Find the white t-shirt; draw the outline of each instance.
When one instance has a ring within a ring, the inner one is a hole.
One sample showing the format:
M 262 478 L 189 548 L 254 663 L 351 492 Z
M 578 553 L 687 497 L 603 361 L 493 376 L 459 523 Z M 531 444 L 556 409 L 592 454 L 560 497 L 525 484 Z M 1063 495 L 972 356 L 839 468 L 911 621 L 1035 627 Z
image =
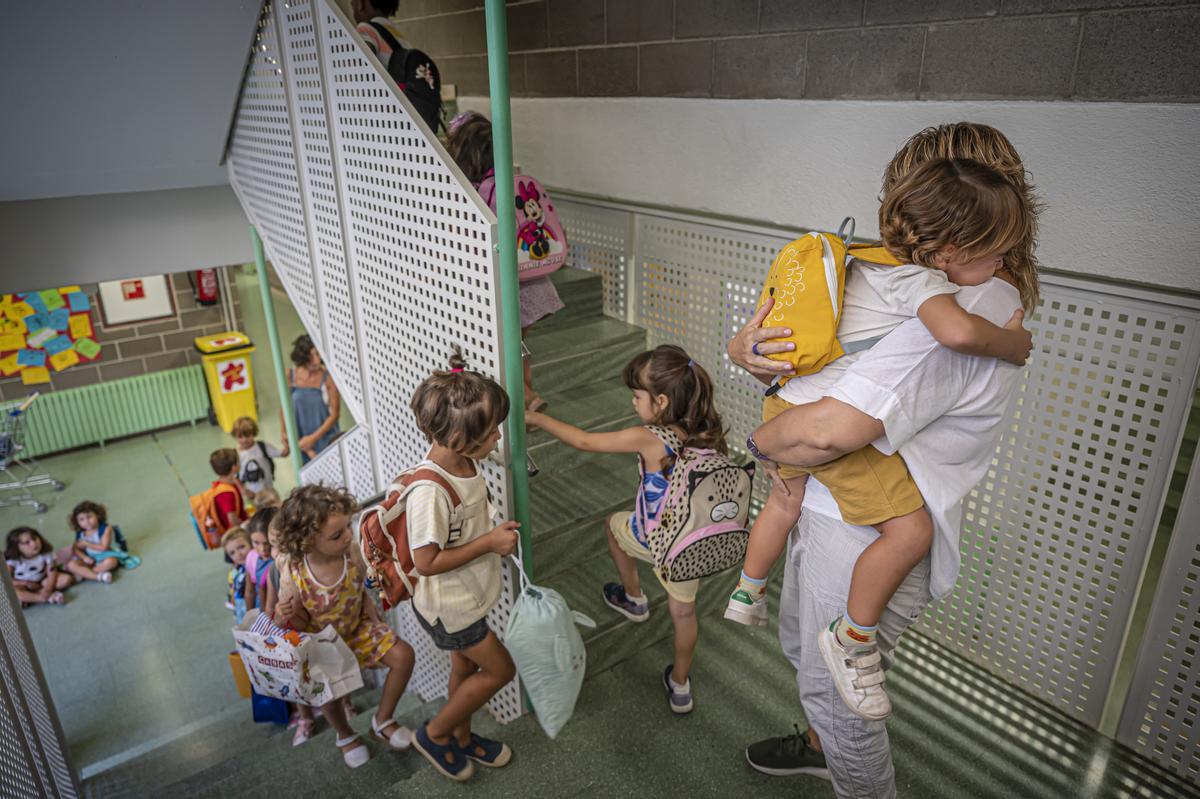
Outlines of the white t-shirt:
M 783 391 L 794 386 L 803 403 L 829 395 L 883 422 L 886 434 L 872 444 L 884 454 L 899 451 L 924 498 L 936 528 L 932 550 L 931 593 L 938 598 L 952 591 L 959 571 L 959 547 L 962 501 L 991 466 L 1009 405 L 1015 396 L 1023 369 L 998 359 L 969 356 L 941 347 L 919 320 L 907 321 L 869 350 L 838 360 L 818 374 L 790 380 Z M 958 298 L 961 307 L 1000 326 L 1021 306 L 1018 291 L 1003 280 L 994 279 L 980 286 L 962 288 Z M 809 481 L 803 507 L 837 519 L 842 518 L 828 491 L 814 479 Z M 837 380 L 826 386 L 825 373 L 845 360 L 849 363 L 836 371 Z M 806 389 L 819 383 L 823 387 L 813 393 Z
M 486 483 L 477 466 L 475 475 L 467 478 L 454 476 L 428 460 L 420 465 L 439 472 L 455 490 L 462 505 L 454 515 L 445 491 L 434 485 L 419 485 L 410 492 L 406 501 L 409 546 L 412 551 L 431 544 L 443 550 L 464 545 L 488 533 L 492 528 Z M 438 575 L 422 576 L 418 581 L 413 600 L 415 609 L 432 625 L 440 620 L 449 634 L 460 631 L 486 616 L 498 600 L 502 589 L 501 560 L 499 555 L 490 552 L 454 570 Z
M 257 441 L 247 450 L 238 449 L 239 467 L 238 477 L 243 486 L 253 494 L 266 489 L 273 489 L 273 480 L 270 459 L 281 457 L 283 452 L 278 448 L 266 442 Z M 264 448 L 267 458 L 263 455 Z
M 40 583 L 54 567 L 54 559 L 52 554 L 42 554 L 30 559 L 22 558 L 14 560 L 6 560 L 6 564 L 13 572 L 13 579 L 19 581 L 35 582 Z
M 356 24 L 356 31 L 362 38 L 364 42 L 375 54 L 386 70 L 389 65 L 393 49 L 388 41 L 372 23 L 375 23 L 384 27 L 400 46 L 406 49 L 412 49 L 411 44 L 402 37 L 399 29 L 395 22 L 385 17 L 375 17 L 369 22 L 364 22 Z
M 880 265 L 854 260 L 848 270 L 837 337 L 843 345 L 884 336 L 901 324 L 915 317 L 920 306 L 930 298 L 944 294 L 956 294 L 961 288 L 950 282 L 943 271 L 914 265 Z M 814 401 L 824 395 L 825 390 L 836 383 L 841 374 L 857 359 L 861 352 L 851 352 L 824 367 L 821 372 L 799 379 L 790 379 L 779 392 L 780 398 L 794 405 Z

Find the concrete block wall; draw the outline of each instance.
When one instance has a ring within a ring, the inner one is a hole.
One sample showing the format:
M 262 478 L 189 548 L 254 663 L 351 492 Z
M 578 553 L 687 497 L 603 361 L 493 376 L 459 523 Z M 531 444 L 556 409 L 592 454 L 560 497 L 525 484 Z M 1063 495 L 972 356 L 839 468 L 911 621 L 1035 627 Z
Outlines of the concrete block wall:
M 175 298 L 176 313 L 173 318 L 103 329 L 96 297 L 98 287 L 94 284 L 82 286 L 93 302 L 92 322 L 96 333 L 95 340 L 103 347 L 98 361 L 79 365 L 51 375 L 51 384 L 36 386 L 24 386 L 19 375 L 0 379 L 0 399 L 9 400 L 25 397 L 35 389 L 43 393 L 59 389 L 73 388 L 180 367 L 201 362 L 192 340 L 198 336 L 214 334 L 227 329 L 221 305 L 201 306 L 196 303 L 185 272 L 170 276 Z M 232 291 L 236 326 L 240 327 L 242 319 L 240 300 L 237 291 Z M 232 288 L 233 267 L 226 267 Z
M 1200 93 L 1200 4 L 1159 0 L 526 0 L 508 4 L 511 90 L 518 97 L 576 97 L 605 96 L 931 100 L 972 99 L 1195 102 Z M 401 0 L 398 18 L 405 37 L 437 58 L 445 82 L 457 84 L 460 96 L 487 94 L 486 41 L 482 0 Z

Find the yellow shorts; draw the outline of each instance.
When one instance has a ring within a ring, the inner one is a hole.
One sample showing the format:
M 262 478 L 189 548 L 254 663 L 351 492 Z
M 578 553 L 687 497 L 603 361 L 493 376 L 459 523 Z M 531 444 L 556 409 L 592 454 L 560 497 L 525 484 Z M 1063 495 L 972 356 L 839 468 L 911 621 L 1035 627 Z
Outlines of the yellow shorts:
M 875 525 L 892 518 L 906 515 L 922 508 L 925 502 L 899 453 L 886 456 L 869 444 L 856 452 L 849 453 L 823 465 L 807 468 L 779 464 L 780 478 L 789 479 L 803 475 L 811 475 L 829 489 L 847 523 L 859 525 Z M 777 395 L 765 398 L 762 415 L 764 423 L 793 406 Z
M 633 537 L 630 522 L 632 512 L 618 512 L 609 517 L 609 530 L 623 552 L 639 561 L 654 564 L 652 552 Z M 667 581 L 662 578 L 659 569 L 655 567 L 653 572 L 671 598 L 684 603 L 695 603 L 698 591 L 699 580 L 676 582 Z

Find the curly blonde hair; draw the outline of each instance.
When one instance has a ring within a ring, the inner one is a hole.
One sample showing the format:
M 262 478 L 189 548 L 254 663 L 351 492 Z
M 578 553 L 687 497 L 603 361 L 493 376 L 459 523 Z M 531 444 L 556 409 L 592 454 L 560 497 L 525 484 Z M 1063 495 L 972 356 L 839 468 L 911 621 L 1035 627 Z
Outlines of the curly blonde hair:
M 1019 153 L 1005 135 L 995 128 L 984 124 L 963 121 L 928 127 L 911 137 L 897 152 L 886 169 L 883 178 L 883 195 L 887 194 L 895 184 L 924 162 L 940 158 L 972 159 L 1000 173 L 1020 194 L 1028 211 L 1028 221 L 1023 237 L 1010 248 L 1004 260 L 1004 271 L 1014 280 L 1026 312 L 1033 312 L 1040 297 L 1039 264 L 1035 254 L 1038 230 L 1038 217 L 1043 207 Z
M 293 559 L 300 559 L 312 549 L 312 540 L 322 529 L 328 519 L 336 514 L 352 515 L 357 508 L 357 503 L 353 496 L 345 489 L 317 484 L 304 486 L 294 489 L 284 502 L 271 523 L 278 532 L 277 544 L 281 552 Z

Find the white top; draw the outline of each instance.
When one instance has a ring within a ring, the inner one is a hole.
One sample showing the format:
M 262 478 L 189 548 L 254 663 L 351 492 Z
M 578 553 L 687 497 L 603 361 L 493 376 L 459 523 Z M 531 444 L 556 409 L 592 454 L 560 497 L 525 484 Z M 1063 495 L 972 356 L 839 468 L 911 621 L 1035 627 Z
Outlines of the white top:
M 900 451 L 935 523 L 930 591 L 935 597 L 943 597 L 953 589 L 959 570 L 959 545 L 963 500 L 991 466 L 1009 404 L 1015 396 L 1023 369 L 997 359 L 968 356 L 940 346 L 919 320 L 909 320 L 869 350 L 840 359 L 815 375 L 794 379 L 784 386 L 803 403 L 828 395 L 850 405 L 883 422 L 886 434 L 872 444 L 884 454 Z M 962 288 L 957 299 L 964 309 L 1001 326 L 1021 304 L 1017 290 L 1004 281 L 994 279 L 983 285 Z M 840 520 L 840 514 L 828 491 L 815 480 L 809 480 L 803 507 Z M 838 366 L 832 385 L 825 374 Z
M 917 315 L 917 309 L 927 300 L 938 295 L 959 293 L 960 287 L 950 282 L 943 271 L 914 265 L 887 266 L 854 260 L 848 270 L 838 331 L 838 337 L 842 345 L 883 336 Z M 819 400 L 861 353 L 850 353 L 827 365 L 819 373 L 786 381 L 778 396 L 793 405 Z
M 50 554 L 42 554 L 30 559 L 22 558 L 14 560 L 6 560 L 6 564 L 13 572 L 13 580 L 41 583 L 54 567 L 54 557 Z
M 452 475 L 429 460 L 420 465 L 441 473 L 457 493 L 462 505 L 452 520 L 451 508 L 446 493 L 432 484 L 419 485 L 410 492 L 406 500 L 409 546 L 412 551 L 431 544 L 443 550 L 465 545 L 492 530 L 486 482 L 476 466 L 475 476 L 465 478 Z M 449 633 L 461 631 L 486 616 L 499 599 L 502 588 L 501 557 L 490 552 L 454 570 L 439 575 L 423 576 L 418 580 L 413 600 L 414 607 L 431 625 L 440 620 Z
M 239 466 L 238 475 L 240 481 L 245 488 L 253 494 L 266 489 L 273 489 L 273 481 L 270 461 L 262 455 L 264 447 L 269 458 L 277 458 L 282 456 L 282 450 L 268 443 L 256 441 L 253 446 L 246 450 L 238 449 Z

